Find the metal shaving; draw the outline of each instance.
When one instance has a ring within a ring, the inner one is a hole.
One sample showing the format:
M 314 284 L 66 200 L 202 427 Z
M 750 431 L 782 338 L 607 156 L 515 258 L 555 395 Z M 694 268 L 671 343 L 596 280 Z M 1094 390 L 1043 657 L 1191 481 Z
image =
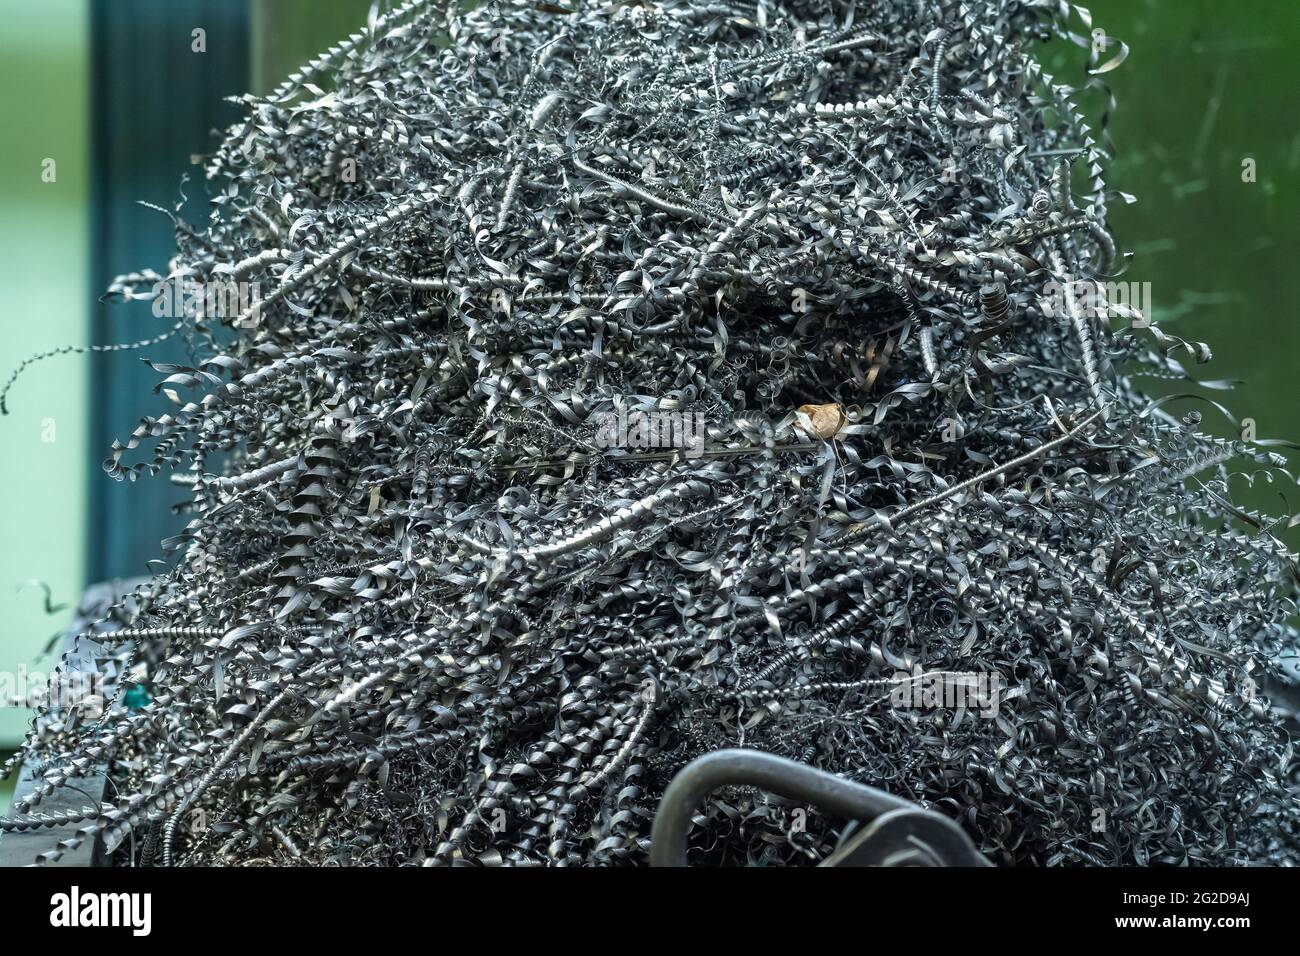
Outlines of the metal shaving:
M 1088 12 L 1058 0 L 791 2 L 500 3 L 464 13 L 419 0 L 400 5 L 248 107 L 206 169 L 214 194 L 209 222 L 177 225 L 179 252 L 166 275 L 123 276 L 114 292 L 151 299 L 157 281 L 257 283 L 261 298 L 230 315 L 199 307 L 182 324 L 195 364 L 156 366 L 173 409 L 145 417 L 105 464 L 118 480 L 170 471 L 193 490 L 187 531 L 164 546 L 175 562 L 116 609 L 117 670 L 134 673 L 97 721 L 43 713 L 22 756 L 45 767 L 46 782 L 3 826 L 41 826 L 40 797 L 107 766 L 113 785 L 79 830 L 133 865 L 644 863 L 655 803 L 676 770 L 701 753 L 732 745 L 764 749 L 882 787 L 954 818 L 997 864 L 1294 862 L 1298 821 L 1287 734 L 1259 688 L 1294 647 L 1295 566 L 1267 518 L 1229 504 L 1231 474 L 1292 479 L 1260 444 L 1210 438 L 1139 393 L 1141 375 L 1188 379 L 1178 357 L 1204 361 L 1209 349 L 1164 333 L 1131 307 L 1086 308 L 1077 281 L 1114 278 L 1124 262 L 1107 230 L 1106 144 L 1034 54 L 1051 35 L 1089 45 Z M 691 837 L 697 862 L 813 863 L 831 850 L 842 822 L 740 788 L 716 794 Z M 1003 687 L 995 712 L 896 705 L 899 683 L 947 673 L 993 675 Z

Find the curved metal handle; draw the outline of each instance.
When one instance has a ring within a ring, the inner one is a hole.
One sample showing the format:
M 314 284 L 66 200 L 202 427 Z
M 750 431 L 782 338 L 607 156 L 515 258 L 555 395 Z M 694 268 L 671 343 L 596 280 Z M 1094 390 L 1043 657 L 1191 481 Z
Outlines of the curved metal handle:
M 992 863 L 978 851 L 968 836 L 954 822 L 938 813 L 916 807 L 908 810 L 891 811 L 875 819 L 862 829 L 841 841 L 841 845 L 819 865 L 826 867 L 865 866 L 917 866 L 992 867 Z
M 728 785 L 751 785 L 790 799 L 808 802 L 841 817 L 868 820 L 894 810 L 917 810 L 915 804 L 882 791 L 791 760 L 755 750 L 727 749 L 707 754 L 691 762 L 676 775 L 663 795 L 652 826 L 650 864 L 659 867 L 687 867 L 687 845 L 694 812 L 715 789 Z

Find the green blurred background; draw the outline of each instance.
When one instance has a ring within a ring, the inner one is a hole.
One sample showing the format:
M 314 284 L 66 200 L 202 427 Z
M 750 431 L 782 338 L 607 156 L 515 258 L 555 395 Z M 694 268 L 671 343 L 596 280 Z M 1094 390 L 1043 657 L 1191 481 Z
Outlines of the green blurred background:
M 35 351 L 76 343 L 123 341 L 158 333 L 144 306 L 109 311 L 95 300 L 113 273 L 148 266 L 164 270 L 172 236 L 166 219 L 130 204 L 137 198 L 172 206 L 181 174 L 196 171 L 189 158 L 211 148 L 214 131 L 235 117 L 221 96 L 269 88 L 301 62 L 366 23 L 370 0 L 0 0 L 0 117 L 8 134 L 0 158 L 0 284 L 8 304 L 0 363 L 6 371 Z M 1133 52 L 1120 69 L 1102 76 L 1120 103 L 1108 124 L 1117 156 L 1108 176 L 1110 185 L 1139 197 L 1137 205 L 1112 204 L 1112 224 L 1121 247 L 1136 253 L 1125 279 L 1151 282 L 1155 319 L 1177 334 L 1211 343 L 1216 359 L 1193 372 L 1199 379 L 1246 379 L 1236 393 L 1206 393 L 1256 422 L 1259 436 L 1300 440 L 1294 369 L 1300 352 L 1297 190 L 1300 185 L 1300 14 L 1297 0 L 1093 0 L 1094 25 L 1127 42 Z M 163 480 L 115 486 L 99 470 L 111 438 L 128 432 L 147 405 L 152 377 L 133 352 L 90 359 L 63 355 L 30 370 L 9 396 L 10 415 L 0 420 L 0 478 L 8 496 L 0 527 L 0 672 L 28 666 L 70 618 L 70 606 L 48 615 L 39 581 L 49 585 L 54 605 L 73 605 L 88 581 L 145 573 L 160 538 L 179 526 L 167 509 L 179 495 Z M 1243 490 L 1247 504 L 1288 515 L 1300 510 L 1293 489 L 1276 486 Z M 1081 83 L 1087 53 L 1060 45 L 1045 57 L 1061 82 Z M 29 714 L 0 707 L 0 752 L 19 743 Z M 1206 405 L 1204 426 L 1226 437 L 1235 428 Z M 1107 97 L 1099 90 L 1079 100 L 1095 118 L 1106 112 Z M 193 59 L 191 30 L 207 30 L 206 58 Z M 57 181 L 42 183 L 42 161 L 56 159 Z M 1242 182 L 1242 161 L 1256 160 L 1256 182 Z M 1286 536 L 1294 548 L 1300 527 Z
M 88 23 L 83 2 L 22 3 L 3 0 L 0 10 L 0 113 L 6 133 L 0 156 L 0 286 L 6 303 L 0 364 L 7 370 L 35 351 L 86 341 L 89 313 L 88 62 Z M 26 584 L 35 578 L 47 582 L 57 603 L 73 602 L 83 586 L 87 512 L 88 361 L 64 356 L 36 369 L 15 391 L 10 415 L 0 420 L 0 485 L 7 493 L 0 520 L 0 670 L 14 672 L 21 662 L 32 666 L 34 655 L 69 618 L 66 612 L 47 616 L 41 591 Z M 28 712 L 0 706 L 0 748 L 13 745 L 25 730 Z M 55 159 L 55 182 L 42 182 L 43 161 Z
M 1211 345 L 1214 361 L 1198 367 L 1184 353 L 1175 355 L 1198 380 L 1242 379 L 1245 383 L 1232 391 L 1189 389 L 1225 404 L 1239 421 L 1253 418 L 1258 437 L 1300 441 L 1296 372 L 1300 353 L 1300 271 L 1294 259 L 1300 250 L 1300 66 L 1300 3 L 1291 0 L 1099 0 L 1088 4 L 1096 26 L 1129 44 L 1130 56 L 1117 70 L 1101 75 L 1119 103 L 1108 124 L 1115 155 L 1107 176 L 1108 184 L 1138 198 L 1132 206 L 1112 199 L 1111 224 L 1120 248 L 1134 253 L 1125 280 L 1151 282 L 1154 320 L 1172 334 Z M 1238 501 L 1271 514 L 1296 515 L 1300 499 L 1293 485 L 1234 486 Z M 1239 429 L 1208 404 L 1177 400 L 1167 407 L 1179 416 L 1194 408 L 1204 415 L 1202 428 L 1222 437 L 1240 437 Z M 1088 55 L 1077 49 L 1057 51 L 1056 63 L 1073 67 L 1058 74 L 1058 81 L 1075 84 Z M 1110 99 L 1100 89 L 1079 99 L 1095 118 L 1107 111 Z M 1189 388 L 1150 382 L 1151 394 L 1183 392 Z M 1293 550 L 1300 546 L 1300 527 L 1279 533 Z M 1254 159 L 1256 182 L 1243 182 L 1243 160 Z M 1300 453 L 1288 454 L 1293 465 L 1300 466 Z

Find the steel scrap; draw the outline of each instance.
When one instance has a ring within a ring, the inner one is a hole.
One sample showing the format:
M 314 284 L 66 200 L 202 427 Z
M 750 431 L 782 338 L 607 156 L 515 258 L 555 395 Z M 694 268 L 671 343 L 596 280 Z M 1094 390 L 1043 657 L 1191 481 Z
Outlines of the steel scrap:
M 1185 380 L 1210 353 L 1104 293 L 1128 262 L 1109 232 L 1108 143 L 1080 106 L 1124 56 L 1117 41 L 1089 51 L 1073 87 L 1039 65 L 1045 43 L 1094 45 L 1088 11 L 1059 0 L 494 2 L 470 10 L 414 0 L 396 6 L 246 106 L 205 169 L 212 213 L 202 224 L 176 217 L 178 253 L 165 272 L 120 277 L 113 294 L 157 302 L 158 282 L 249 283 L 259 295 L 225 313 L 203 300 L 176 321 L 193 364 L 156 364 L 160 405 L 112 449 L 104 469 L 120 481 L 167 473 L 191 494 L 186 532 L 163 545 L 169 568 L 122 600 L 109 641 L 126 680 L 101 717 L 43 711 L 18 758 L 44 767 L 44 782 L 0 827 L 38 827 L 42 796 L 107 767 L 108 803 L 65 816 L 124 865 L 644 864 L 656 803 L 677 770 L 711 750 L 752 747 L 872 785 L 949 817 L 997 864 L 1295 862 L 1298 824 L 1289 736 L 1262 690 L 1294 649 L 1295 565 L 1270 518 L 1231 503 L 1232 476 L 1294 480 L 1268 443 L 1214 438 L 1142 391 L 1151 378 Z M 689 842 L 695 862 L 809 864 L 829 856 L 845 823 L 742 787 L 719 790 L 700 811 Z M 994 679 L 995 707 L 909 691 L 955 674 Z M 700 423 L 697 443 L 672 430 Z

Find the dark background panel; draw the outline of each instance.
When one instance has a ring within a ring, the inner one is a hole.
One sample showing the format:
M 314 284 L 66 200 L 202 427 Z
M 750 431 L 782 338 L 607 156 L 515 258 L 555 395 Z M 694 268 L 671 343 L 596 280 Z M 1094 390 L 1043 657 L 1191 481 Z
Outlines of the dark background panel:
M 245 0 L 95 0 L 91 5 L 92 83 L 92 225 L 91 288 L 99 293 L 118 275 L 149 267 L 164 275 L 175 247 L 175 232 L 167 216 L 138 204 L 141 199 L 170 209 L 180 201 L 182 187 L 189 198 L 180 215 L 193 222 L 206 217 L 207 184 L 192 158 L 212 151 L 219 130 L 238 119 L 238 109 L 222 99 L 246 91 L 249 68 L 250 9 Z M 163 476 L 132 482 L 112 482 L 99 469 L 114 439 L 125 440 L 143 414 L 160 415 L 170 403 L 150 391 L 161 377 L 141 361 L 142 355 L 158 361 L 185 361 L 185 344 L 175 340 L 146 350 L 101 354 L 92 359 L 90 446 L 87 450 L 90 479 L 90 524 L 86 560 L 88 582 L 140 574 L 159 553 L 159 541 L 184 527 L 170 507 L 184 495 Z M 172 323 L 155 317 L 148 302 L 95 304 L 91 326 L 96 343 L 136 341 L 155 337 Z M 195 28 L 206 30 L 206 52 L 193 51 Z

